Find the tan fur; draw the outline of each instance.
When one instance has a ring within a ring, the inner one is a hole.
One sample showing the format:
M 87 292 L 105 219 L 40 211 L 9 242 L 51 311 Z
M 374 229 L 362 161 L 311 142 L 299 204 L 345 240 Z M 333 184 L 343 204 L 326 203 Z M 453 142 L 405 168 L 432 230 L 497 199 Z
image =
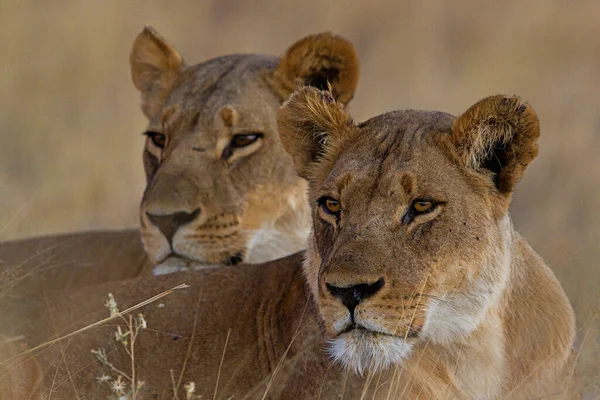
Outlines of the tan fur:
M 0 360 L 7 360 L 12 358 L 11 364 L 1 369 L 0 378 L 0 399 L 38 400 L 42 400 L 41 387 L 43 375 L 38 362 L 33 356 L 27 353 L 28 347 L 18 339 L 4 337 L 0 336 Z
M 152 266 L 143 249 L 138 230 L 130 229 L 128 230 L 94 231 L 53 235 L 10 241 L 0 243 L 0 303 L 6 299 L 17 296 L 22 297 L 63 290 L 75 290 L 80 287 L 131 278 L 151 274 Z
M 308 36 L 294 44 L 281 59 L 263 55 L 233 55 L 221 57 L 188 67 L 178 52 L 154 30 L 148 27 L 136 39 L 131 54 L 131 72 L 134 83 L 141 93 L 143 110 L 149 120 L 148 131 L 165 135 L 166 141 L 164 148 L 157 147 L 149 137 L 144 154 L 147 186 L 140 210 L 142 241 L 153 263 L 162 265 L 156 271 L 165 272 L 183 269 L 192 264 L 196 267 L 237 263 L 242 259 L 254 263 L 273 259 L 301 250 L 310 226 L 309 211 L 306 205 L 306 182 L 295 174 L 292 161 L 281 147 L 275 119 L 277 107 L 297 87 L 306 85 L 331 86 L 336 98 L 345 104 L 353 97 L 358 78 L 358 60 L 352 45 L 340 37 L 325 33 Z M 240 134 L 261 134 L 260 138 L 250 145 L 231 151 L 234 136 Z
M 113 293 L 123 308 L 183 282 L 192 286 L 142 310 L 154 330 L 135 345 L 139 377 L 146 382 L 144 396 L 173 397 L 172 380 L 177 380 L 183 364 L 182 382 L 193 381 L 204 398 L 379 399 L 530 399 L 553 395 L 557 398 L 580 398 L 571 378 L 574 325 L 572 308 L 553 274 L 513 228 L 507 212 L 507 191 L 520 176 L 495 177 L 475 145 L 487 139 L 483 137 L 456 147 L 457 138 L 466 133 L 455 127 L 480 127 L 481 120 L 468 121 L 469 113 L 456 118 L 444 113 L 408 110 L 383 114 L 357 126 L 326 93 L 302 88 L 280 111 L 279 120 L 283 143 L 296 161 L 298 170 L 310 178 L 309 196 L 313 211 L 313 227 L 307 251 L 265 264 L 218 268 L 114 283 L 43 299 L 32 298 L 3 305 L 7 311 L 25 317 L 5 335 L 23 335 L 30 347 L 107 315 L 102 305 L 107 293 Z M 101 398 L 107 390 L 93 382 L 103 369 L 84 368 L 91 360 L 82 356 L 91 348 L 104 347 L 115 326 L 74 337 L 63 349 L 74 373 L 71 384 L 54 388 L 53 399 L 72 399 L 75 387 L 93 398 Z M 537 138 L 537 125 L 519 122 L 524 114 L 535 116 L 529 106 L 502 115 L 515 126 L 504 147 L 496 151 L 502 166 L 521 174 Z M 59 382 L 68 378 L 64 369 L 60 368 L 61 348 L 55 346 L 35 356 L 46 373 L 43 390 L 49 392 L 55 372 Z M 427 196 L 445 202 L 430 212 L 407 221 L 406 210 L 414 196 Z M 325 195 L 340 201 L 343 213 L 337 217 L 325 213 L 317 199 Z M 353 328 L 349 311 L 331 289 L 349 290 L 356 302 Z M 499 108 L 485 105 L 505 101 L 503 95 L 483 100 L 477 118 L 492 118 Z M 109 355 L 114 364 L 126 368 L 130 363 L 127 354 L 117 346 Z M 381 280 L 381 284 L 366 298 L 364 288 Z M 460 158 L 463 151 L 475 152 L 475 157 Z M 504 158 L 501 151 L 511 151 L 512 158 Z M 524 163 L 519 170 L 513 163 Z

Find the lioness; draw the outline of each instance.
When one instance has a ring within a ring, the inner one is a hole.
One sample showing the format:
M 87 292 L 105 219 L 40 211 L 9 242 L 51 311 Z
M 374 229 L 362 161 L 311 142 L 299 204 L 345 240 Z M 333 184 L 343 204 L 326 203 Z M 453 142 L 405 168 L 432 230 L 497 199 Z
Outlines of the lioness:
M 7 290 L 19 294 L 38 293 L 42 287 L 49 291 L 133 277 L 152 270 L 152 266 L 163 263 L 155 272 L 164 273 L 183 268 L 193 259 L 196 268 L 212 264 L 235 264 L 241 261 L 262 262 L 280 257 L 302 249 L 310 226 L 310 217 L 306 199 L 306 182 L 296 175 L 291 158 L 282 148 L 276 125 L 276 109 L 296 87 L 310 84 L 321 88 L 331 84 L 336 98 L 345 105 L 350 101 L 356 88 L 359 72 L 358 59 L 351 43 L 329 33 L 311 35 L 293 44 L 282 58 L 267 55 L 247 54 L 226 55 L 195 65 L 187 66 L 177 51 L 150 27 L 146 27 L 134 41 L 130 58 L 132 80 L 141 93 L 143 113 L 150 119 L 143 157 L 147 183 L 140 209 L 141 231 L 144 248 L 140 246 L 139 232 L 135 230 L 75 233 L 0 243 L 0 295 Z
M 100 303 L 109 291 L 128 306 L 183 281 L 193 286 L 164 300 L 164 307 L 148 306 L 145 319 L 159 329 L 139 339 L 135 356 L 138 378 L 146 382 L 142 389 L 148 398 L 173 397 L 183 382 L 193 381 L 202 398 L 313 398 L 529 399 L 553 396 L 576 398 L 578 393 L 570 391 L 574 321 L 571 305 L 551 271 L 513 228 L 507 211 L 514 186 L 537 153 L 538 119 L 530 106 L 516 97 L 494 96 L 483 99 L 457 118 L 445 113 L 409 110 L 389 112 L 357 125 L 328 92 L 303 87 L 282 107 L 278 119 L 283 146 L 292 156 L 298 173 L 308 180 L 313 224 L 306 251 L 267 264 L 175 274 L 155 280 L 147 278 L 101 286 L 36 303 L 14 305 L 29 317 L 13 334 L 22 333 L 33 345 L 46 339 L 53 324 L 62 328 L 101 318 Z M 81 357 L 91 348 L 106 346 L 107 334 L 103 331 L 72 338 L 62 350 L 67 366 L 59 370 L 61 348 L 55 347 L 36 355 L 46 373 L 44 391 L 55 388 L 52 398 L 72 398 L 76 389 L 96 399 L 109 388 L 93 381 L 106 371 L 98 368 L 81 369 L 90 361 Z M 130 358 L 120 346 L 110 351 L 111 362 L 119 368 L 129 368 Z M 35 372 L 18 377 L 27 382 L 35 382 Z
M 324 88 L 331 83 L 334 96 L 344 105 L 352 99 L 358 79 L 358 60 L 352 45 L 342 38 L 326 33 L 309 36 L 292 45 L 283 58 L 260 55 L 232 55 L 218 58 L 193 66 L 186 66 L 181 56 L 153 28 L 147 27 L 135 40 L 130 59 L 133 83 L 141 92 L 143 112 L 149 120 L 144 158 L 147 183 L 140 209 L 141 233 L 145 249 L 153 263 L 162 264 L 157 272 L 166 272 L 190 265 L 237 264 L 243 261 L 254 263 L 275 259 L 302 249 L 310 227 L 309 209 L 306 202 L 306 182 L 296 175 L 290 156 L 282 149 L 275 120 L 277 108 L 296 87 L 308 85 Z

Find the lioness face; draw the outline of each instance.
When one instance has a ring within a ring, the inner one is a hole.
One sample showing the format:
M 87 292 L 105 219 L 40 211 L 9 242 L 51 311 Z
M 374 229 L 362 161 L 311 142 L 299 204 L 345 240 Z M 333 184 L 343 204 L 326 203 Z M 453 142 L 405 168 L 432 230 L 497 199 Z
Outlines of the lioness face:
M 266 261 L 299 250 L 303 245 L 309 229 L 309 213 L 306 203 L 306 182 L 297 176 L 290 156 L 284 151 L 279 138 L 276 122 L 277 108 L 294 88 L 307 84 L 325 86 L 330 82 L 336 89 L 336 97 L 345 102 L 350 100 L 355 89 L 358 73 L 357 58 L 351 45 L 343 39 L 327 34 L 310 36 L 295 44 L 283 58 L 258 55 L 234 55 L 221 57 L 188 67 L 177 52 L 151 28 L 146 28 L 137 38 L 132 51 L 131 60 L 133 81 L 142 94 L 142 108 L 149 120 L 144 156 L 147 185 L 140 208 L 141 232 L 146 251 L 155 263 L 179 265 L 194 264 L 219 265 Z M 270 244 L 269 251 L 258 251 L 259 246 Z
M 512 187 L 527 164 L 536 155 L 537 119 L 531 108 L 517 98 L 497 96 L 483 100 L 457 119 L 449 114 L 414 110 L 391 112 L 356 125 L 328 94 L 311 89 L 304 89 L 295 94 L 280 111 L 279 122 L 283 144 L 294 158 L 298 172 L 310 181 L 309 200 L 313 208 L 313 230 L 309 238 L 305 264 L 305 272 L 322 318 L 333 358 L 359 373 L 400 363 L 416 347 L 458 341 L 476 330 L 482 319 L 491 309 L 508 278 L 510 230 L 507 209 Z
M 256 232 L 277 220 L 291 204 L 304 202 L 303 184 L 296 176 L 291 160 L 281 147 L 275 122 L 275 112 L 280 102 L 260 76 L 260 70 L 248 71 L 248 65 L 262 61 L 265 65 L 275 67 L 276 60 L 242 56 L 224 60 L 218 60 L 192 67 L 184 71 L 160 111 L 148 124 L 144 161 L 148 184 L 141 205 L 141 216 L 142 237 L 147 251 L 157 263 L 173 256 L 209 264 L 235 264 L 246 258 L 249 245 Z

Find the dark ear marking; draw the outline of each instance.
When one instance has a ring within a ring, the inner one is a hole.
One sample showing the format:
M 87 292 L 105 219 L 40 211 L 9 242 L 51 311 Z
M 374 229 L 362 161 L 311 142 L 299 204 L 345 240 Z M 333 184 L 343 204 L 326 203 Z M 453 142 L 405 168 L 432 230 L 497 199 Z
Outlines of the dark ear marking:
M 508 161 L 507 158 L 507 144 L 500 144 L 498 145 L 494 145 L 482 159 L 481 162 L 482 168 L 486 169 L 490 171 L 494 174 L 493 179 L 495 186 L 501 189 L 500 187 L 502 183 L 499 178 L 504 165 L 506 165 Z
M 286 98 L 296 89 L 303 86 L 311 86 L 321 90 L 329 90 L 338 102 L 346 104 L 352 99 L 357 85 L 359 73 L 359 66 L 358 57 L 352 44 L 339 36 L 326 32 L 305 37 L 292 45 L 281 59 L 279 64 L 273 73 L 272 77 L 274 89 L 279 93 L 282 100 Z
M 528 164 L 536 157 L 538 149 L 537 142 L 539 135 L 539 124 L 537 116 L 531 107 L 518 97 L 498 95 L 483 99 L 471 107 L 453 122 L 451 139 L 460 162 L 467 167 L 480 172 L 486 172 L 492 176 L 492 180 L 495 186 L 500 193 L 509 195 L 520 178 Z
M 340 71 L 336 69 L 332 68 L 325 68 L 316 72 L 312 75 L 308 76 L 305 82 L 307 86 L 312 86 L 320 90 L 331 90 L 331 83 L 336 81 L 336 80 L 339 75 Z

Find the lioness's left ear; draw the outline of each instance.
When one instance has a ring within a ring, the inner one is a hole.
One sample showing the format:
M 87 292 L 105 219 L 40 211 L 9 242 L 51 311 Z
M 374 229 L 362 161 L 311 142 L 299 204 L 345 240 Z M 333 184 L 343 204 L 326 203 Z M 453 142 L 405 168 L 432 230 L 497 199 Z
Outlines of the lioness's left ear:
M 351 42 L 327 32 L 309 36 L 293 44 L 282 58 L 273 75 L 278 91 L 282 97 L 282 101 L 286 98 L 296 89 L 303 86 L 312 86 L 321 90 L 327 90 L 331 84 L 331 92 L 336 100 L 345 105 L 353 98 L 357 85 L 359 74 L 359 64 L 358 57 Z
M 470 168 L 491 175 L 495 186 L 501 194 L 510 195 L 515 185 L 522 175 L 526 167 L 536 156 L 538 152 L 537 140 L 539 136 L 539 124 L 537 116 L 533 109 L 525 102 L 518 97 L 497 95 L 483 99 L 471 107 L 454 122 L 452 128 L 452 141 L 461 163 Z
M 351 118 L 335 100 L 329 91 L 321 91 L 311 87 L 302 87 L 292 94 L 279 110 L 277 120 L 280 137 L 284 148 L 292 157 L 299 176 L 311 181 L 314 176 L 314 168 L 321 160 L 334 157 L 334 152 L 343 139 L 347 139 L 356 132 L 355 125 Z
M 149 119 L 154 118 L 160 111 L 175 81 L 184 69 L 184 63 L 180 54 L 151 26 L 146 26 L 136 38 L 132 47 L 130 58 L 131 75 L 134 85 L 141 92 L 142 110 Z

